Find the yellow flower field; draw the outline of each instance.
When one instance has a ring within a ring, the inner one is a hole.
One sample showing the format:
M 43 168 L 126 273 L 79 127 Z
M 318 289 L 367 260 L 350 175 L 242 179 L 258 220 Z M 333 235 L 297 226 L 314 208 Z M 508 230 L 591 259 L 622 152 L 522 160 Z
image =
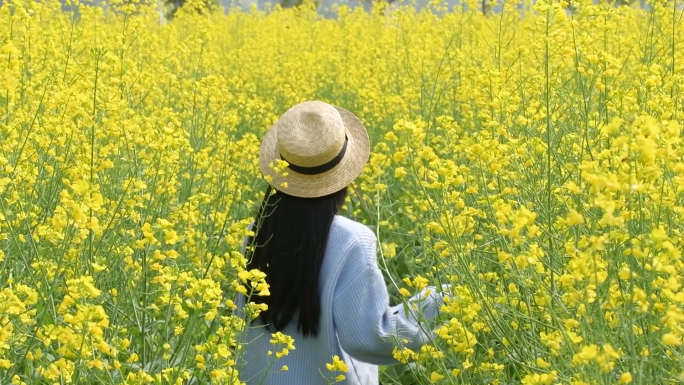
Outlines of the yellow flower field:
M 684 29 L 682 2 L 650 2 L 648 9 L 580 2 L 550 2 L 506 4 L 502 13 L 482 15 L 476 2 L 448 14 L 437 0 L 424 12 L 375 6 L 371 14 L 340 7 L 338 20 L 318 18 L 309 2 L 299 8 L 266 12 L 209 12 L 199 4 L 190 4 L 163 26 L 153 5 L 111 3 L 109 8 L 81 6 L 65 12 L 57 1 L 11 0 L 0 7 L 0 384 L 239 384 L 240 337 L 246 321 L 233 314 L 235 291 L 265 290 L 263 275 L 245 271 L 240 246 L 266 186 L 258 171 L 259 140 L 267 128 L 290 106 L 308 99 L 324 100 L 355 112 L 371 131 L 372 157 L 342 213 L 374 227 L 380 244 L 378 256 L 395 303 L 429 285 L 452 283 L 453 299 L 444 304 L 435 342 L 416 352 L 397 346 L 395 356 L 407 364 L 382 368 L 383 384 L 684 384 L 684 141 Z M 274 350 L 285 355 L 293 343 L 287 335 L 273 335 Z M 331 380 L 341 379 L 346 365 L 331 358 Z

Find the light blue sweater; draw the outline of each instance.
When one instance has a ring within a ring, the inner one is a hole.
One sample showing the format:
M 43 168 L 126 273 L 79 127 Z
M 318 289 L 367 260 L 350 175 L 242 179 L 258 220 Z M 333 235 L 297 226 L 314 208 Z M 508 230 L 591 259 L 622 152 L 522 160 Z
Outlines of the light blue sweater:
M 398 336 L 402 345 L 416 350 L 435 337 L 431 327 L 418 322 L 414 310 L 406 316 L 403 305 L 390 307 L 387 288 L 376 259 L 376 237 L 372 230 L 363 224 L 339 215 L 333 219 L 319 280 L 319 288 L 321 311 L 318 337 L 305 339 L 296 329 L 296 322 L 291 323 L 282 332 L 294 338 L 295 350 L 290 351 L 288 355 L 276 360 L 265 379 L 261 382 L 275 355 L 267 355 L 268 350 L 276 351 L 269 342 L 272 333 L 255 320 L 246 335 L 243 356 L 238 362 L 238 367 L 242 366 L 241 380 L 250 385 L 308 385 L 327 384 L 324 374 L 329 379 L 335 376 L 326 369 L 326 363 L 332 362 L 332 356 L 336 355 L 348 365 L 346 380 L 339 383 L 345 385 L 378 385 L 378 365 L 397 364 L 392 354 Z M 432 286 L 409 300 L 417 304 L 426 319 L 433 319 L 438 313 L 442 303 L 442 296 Z M 244 305 L 244 297 L 239 295 L 236 302 L 239 309 Z M 433 293 L 424 300 L 419 301 L 428 289 Z M 288 366 L 288 371 L 280 371 L 284 364 Z

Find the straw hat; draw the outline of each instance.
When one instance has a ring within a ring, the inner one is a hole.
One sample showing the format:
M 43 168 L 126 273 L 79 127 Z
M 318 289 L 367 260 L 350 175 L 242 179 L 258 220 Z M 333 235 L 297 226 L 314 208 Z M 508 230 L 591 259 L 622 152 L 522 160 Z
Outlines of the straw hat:
M 308 198 L 324 196 L 340 190 L 349 184 L 360 174 L 368 160 L 370 152 L 370 143 L 367 130 L 356 116 L 347 110 L 319 101 L 309 101 L 297 105 L 289 109 L 266 133 L 260 146 L 260 170 L 263 175 L 271 176 L 271 185 L 276 189 L 290 195 Z M 269 165 L 275 165 L 278 158 L 287 161 L 290 165 L 278 174 Z M 282 183 L 287 183 L 287 187 L 282 187 Z

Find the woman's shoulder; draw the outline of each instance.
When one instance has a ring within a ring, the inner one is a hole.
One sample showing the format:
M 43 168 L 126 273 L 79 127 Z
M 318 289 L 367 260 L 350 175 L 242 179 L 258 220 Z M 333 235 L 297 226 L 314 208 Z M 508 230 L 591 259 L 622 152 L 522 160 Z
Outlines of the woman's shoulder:
M 345 255 L 334 258 L 337 262 L 346 265 L 346 271 L 359 271 L 365 267 L 371 267 L 375 266 L 376 258 L 375 254 L 377 247 L 377 239 L 371 227 L 362 223 L 340 215 L 336 215 L 332 223 L 329 240 L 332 251 Z
M 375 235 L 373 231 L 369 226 L 341 215 L 336 215 L 334 218 L 331 230 L 332 231 L 338 232 L 348 237 L 357 238 L 362 241 L 365 240 L 370 240 L 375 241 Z

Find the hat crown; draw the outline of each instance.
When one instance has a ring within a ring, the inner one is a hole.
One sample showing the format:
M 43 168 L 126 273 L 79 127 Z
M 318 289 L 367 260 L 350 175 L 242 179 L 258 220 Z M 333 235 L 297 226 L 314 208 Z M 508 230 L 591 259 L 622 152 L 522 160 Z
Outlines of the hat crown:
M 337 156 L 344 146 L 345 138 L 345 132 L 344 123 L 340 114 L 335 107 L 326 103 L 317 101 L 312 101 L 299 104 L 289 109 L 277 123 L 277 147 L 282 157 L 291 164 L 304 167 L 315 167 L 327 163 Z

